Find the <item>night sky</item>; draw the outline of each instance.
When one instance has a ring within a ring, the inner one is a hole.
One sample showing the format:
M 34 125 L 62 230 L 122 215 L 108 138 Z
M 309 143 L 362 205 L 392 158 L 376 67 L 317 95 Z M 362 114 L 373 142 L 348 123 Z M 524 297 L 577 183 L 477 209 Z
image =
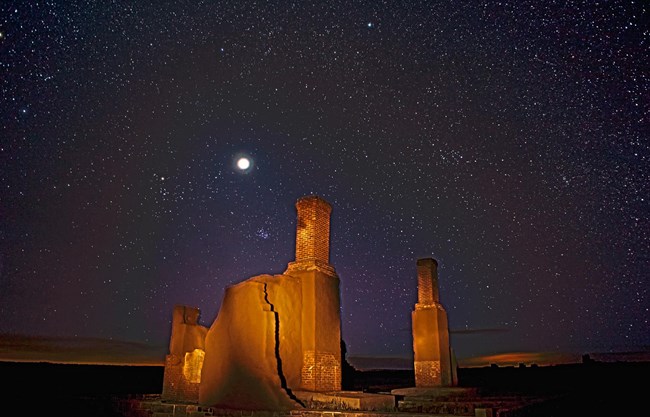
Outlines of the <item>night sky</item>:
M 296 1 L 1 1 L 0 10 L 0 333 L 44 337 L 108 339 L 168 347 L 173 305 L 186 304 L 202 309 L 200 322 L 209 327 L 217 314 L 225 287 L 262 273 L 281 274 L 294 256 L 297 198 L 315 193 L 332 204 L 331 261 L 341 279 L 342 335 L 351 356 L 412 356 L 410 315 L 417 297 L 416 259 L 433 256 L 439 263 L 441 301 L 448 313 L 453 346 L 459 359 L 510 352 L 614 352 L 647 350 L 650 345 L 650 220 L 650 105 L 648 4 L 641 1 L 566 2 L 560 1 Z M 237 170 L 236 160 L 244 155 L 253 161 L 248 171 Z

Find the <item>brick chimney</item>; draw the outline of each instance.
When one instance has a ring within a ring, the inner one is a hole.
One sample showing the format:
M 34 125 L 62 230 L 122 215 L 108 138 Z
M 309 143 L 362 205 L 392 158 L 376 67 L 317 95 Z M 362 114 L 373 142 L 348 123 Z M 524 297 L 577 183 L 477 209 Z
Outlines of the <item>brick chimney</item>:
M 296 203 L 297 215 L 296 247 L 295 258 L 296 262 L 311 261 L 319 261 L 329 264 L 329 244 L 331 207 L 329 203 L 317 196 L 312 196 L 301 197 Z
M 431 306 L 440 302 L 439 297 L 438 278 L 438 274 L 437 270 L 438 264 L 436 260 L 432 258 L 422 258 L 417 260 L 418 292 L 418 304 L 423 307 L 426 306 Z

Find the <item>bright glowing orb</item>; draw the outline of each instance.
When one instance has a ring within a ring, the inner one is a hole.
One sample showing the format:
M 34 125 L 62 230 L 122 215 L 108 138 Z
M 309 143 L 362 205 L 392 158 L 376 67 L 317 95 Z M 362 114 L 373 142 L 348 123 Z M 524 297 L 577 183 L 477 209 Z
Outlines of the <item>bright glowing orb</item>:
M 241 170 L 246 170 L 250 167 L 251 163 L 249 159 L 244 157 L 241 158 L 237 160 L 237 167 Z

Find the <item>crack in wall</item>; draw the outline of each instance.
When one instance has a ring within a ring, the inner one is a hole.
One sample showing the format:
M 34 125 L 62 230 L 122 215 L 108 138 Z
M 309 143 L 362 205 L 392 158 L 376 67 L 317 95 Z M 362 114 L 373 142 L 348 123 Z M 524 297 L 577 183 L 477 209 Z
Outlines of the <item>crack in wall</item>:
M 275 323 L 275 354 L 277 365 L 278 376 L 279 376 L 282 388 L 290 398 L 304 408 L 306 408 L 305 404 L 293 394 L 292 390 L 288 386 L 282 368 L 282 360 L 280 354 L 280 325 L 279 314 L 275 309 L 273 304 L 269 301 L 267 287 L 267 282 L 263 283 L 264 299 L 269 306 L 271 311 L 274 315 Z

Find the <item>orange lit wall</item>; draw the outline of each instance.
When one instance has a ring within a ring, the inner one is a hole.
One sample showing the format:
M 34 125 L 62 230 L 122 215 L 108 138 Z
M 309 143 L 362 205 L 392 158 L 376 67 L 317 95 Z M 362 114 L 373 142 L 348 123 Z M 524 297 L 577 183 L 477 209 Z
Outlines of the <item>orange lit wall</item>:
M 165 366 L 163 380 L 163 388 L 161 398 L 167 401 L 172 401 L 194 403 L 198 402 L 199 387 L 202 365 L 204 357 L 205 339 L 208 329 L 198 324 L 198 320 L 200 313 L 199 309 L 178 304 L 173 310 L 171 335 L 169 353 L 165 359 Z
M 199 389 L 199 404 L 220 407 L 256 410 L 288 410 L 303 407 L 293 392 L 300 390 L 321 391 L 337 391 L 341 389 L 340 282 L 335 270 L 329 263 L 329 239 L 331 206 L 324 200 L 314 195 L 297 200 L 296 256 L 282 275 L 259 275 L 227 288 L 217 318 L 208 331 L 205 341 L 205 353 Z

